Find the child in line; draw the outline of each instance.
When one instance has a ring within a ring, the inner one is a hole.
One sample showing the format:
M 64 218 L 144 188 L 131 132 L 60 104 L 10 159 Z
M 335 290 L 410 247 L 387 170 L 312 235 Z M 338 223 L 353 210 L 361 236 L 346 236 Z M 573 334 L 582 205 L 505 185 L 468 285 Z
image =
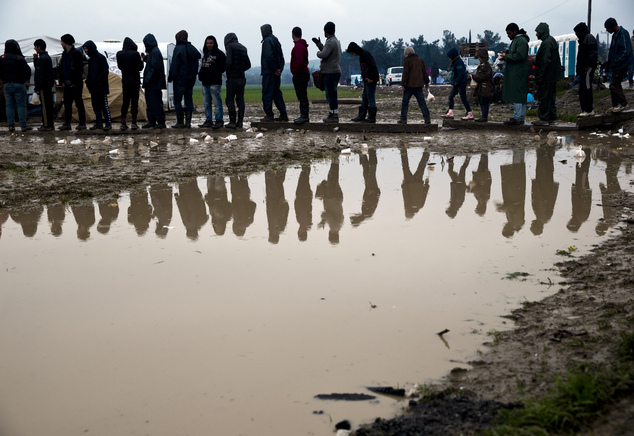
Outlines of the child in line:
M 448 98 L 449 102 L 449 109 L 447 113 L 441 117 L 452 119 L 454 118 L 454 98 L 457 93 L 459 93 L 461 101 L 465 107 L 467 113 L 465 117 L 462 117 L 462 120 L 473 120 L 474 118 L 473 113 L 469 104 L 466 93 L 466 89 L 468 81 L 468 76 L 466 70 L 465 64 L 456 48 L 451 48 L 447 54 L 447 56 L 451 61 L 450 67 L 453 72 L 451 82 L 452 88 Z
M 491 66 L 489 62 L 488 53 L 484 48 L 477 51 L 477 56 L 480 63 L 472 77 L 470 74 L 468 79 L 472 79 L 478 84 L 474 91 L 474 96 L 478 96 L 481 110 L 481 117 L 474 120 L 477 122 L 487 122 L 488 118 L 490 99 L 493 95 L 493 91 L 494 89 L 492 79 L 493 74 Z

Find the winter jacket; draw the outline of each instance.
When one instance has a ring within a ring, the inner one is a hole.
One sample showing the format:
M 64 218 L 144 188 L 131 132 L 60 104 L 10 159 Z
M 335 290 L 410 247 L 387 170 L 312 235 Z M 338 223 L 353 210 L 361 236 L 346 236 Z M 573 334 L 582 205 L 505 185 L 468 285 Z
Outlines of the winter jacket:
M 218 47 L 217 39 L 211 35 L 206 38 L 204 47 L 203 48 L 203 53 L 200 70 L 198 76 L 199 79 L 204 86 L 221 85 L 222 83 L 222 75 L 226 68 L 226 56 Z M 211 51 L 206 48 L 206 40 L 213 40 L 214 44 L 214 48 Z
M 524 33 L 518 33 L 512 41 L 504 59 L 506 64 L 504 72 L 504 81 L 502 95 L 504 101 L 508 103 L 526 103 L 528 91 L 528 78 L 529 74 L 528 55 L 528 45 L 529 37 Z
M 272 33 L 272 27 L 268 24 L 261 26 L 261 33 L 263 38 L 262 42 L 261 61 L 261 75 L 275 75 L 277 70 L 283 70 L 284 68 L 285 62 L 280 42 Z
M 490 63 L 488 61 L 480 63 L 472 76 L 473 80 L 478 84 L 474 91 L 474 96 L 485 97 L 492 97 L 494 88 L 492 80 L 493 74 L 492 68 Z
M 546 23 L 540 23 L 535 30 L 539 35 L 539 39 L 542 41 L 538 49 L 535 59 L 535 78 L 538 84 L 543 83 L 552 83 L 557 81 L 562 78 L 562 65 L 557 42 L 550 34 L 549 27 Z
M 368 79 L 376 83 L 379 81 L 379 75 L 377 67 L 374 58 L 370 52 L 362 48 L 355 43 L 351 42 L 348 47 L 347 51 L 359 55 L 359 60 L 360 66 L 362 79 Z
M 238 42 L 238 39 L 235 33 L 229 33 L 224 37 L 224 42 L 226 53 L 226 74 L 227 78 L 245 78 L 244 72 L 252 68 L 246 47 Z
M 585 75 L 587 69 L 596 68 L 598 60 L 598 47 L 596 39 L 589 31 L 585 23 L 581 23 L 574 28 L 574 29 L 579 41 L 579 46 L 577 58 L 576 73 L 579 77 Z
M 340 63 L 341 53 L 341 48 L 339 40 L 332 34 L 326 41 L 325 44 L 321 44 L 318 46 L 319 50 L 317 53 L 317 57 L 321 58 L 320 69 L 322 74 L 332 74 L 341 73 Z
M 425 64 L 422 58 L 413 52 L 405 58 L 403 64 L 402 85 L 407 88 L 421 88 L 430 82 Z
M 308 72 L 308 46 L 307 42 L 303 39 L 298 39 L 295 43 L 291 53 L 290 70 L 294 76 L 300 73 Z
M 17 41 L 11 39 L 6 41 L 5 46 L 5 51 L 4 55 L 0 56 L 0 79 L 4 84 L 9 83 L 15 83 L 24 84 L 30 80 L 31 70 L 24 58 L 19 47 Z
M 42 53 L 38 54 L 38 58 L 35 62 L 35 70 L 34 77 L 35 91 L 50 90 L 53 88 L 55 81 L 55 77 L 51 59 L 48 53 L 45 51 Z
M 62 80 L 65 85 L 83 86 L 83 75 L 84 71 L 83 67 L 84 63 L 84 57 L 80 51 L 73 46 L 72 45 L 69 51 L 63 51 L 61 61 L 61 68 Z
M 193 87 L 195 83 L 198 72 L 199 63 L 198 61 L 202 58 L 200 53 L 189 41 L 177 41 L 177 43 L 172 56 L 172 60 L 168 77 L 168 82 L 174 82 L 174 84 L 187 87 Z
M 131 38 L 125 37 L 123 44 L 123 49 L 116 54 L 117 65 L 122 74 L 122 82 L 123 86 L 140 86 L 140 71 L 143 70 L 143 61 L 138 51 L 138 48 L 135 42 Z
M 109 68 L 107 60 L 103 54 L 99 53 L 94 42 L 89 40 L 84 43 L 83 47 L 87 48 L 87 53 L 89 57 L 88 64 L 88 71 L 86 81 L 86 86 L 91 94 L 96 93 L 107 95 L 109 92 L 109 86 L 108 82 Z
M 163 58 L 156 39 L 153 34 L 149 33 L 144 37 L 143 42 L 145 46 L 145 50 L 147 57 L 143 60 L 146 64 L 143 74 L 143 88 L 151 90 L 159 90 L 166 89 L 165 72 Z
M 607 62 L 609 71 L 628 69 L 633 60 L 632 46 L 629 33 L 621 26 L 618 31 L 613 33 L 609 53 L 608 62 Z
M 457 86 L 463 85 L 468 81 L 466 67 L 456 48 L 451 48 L 447 54 L 447 56 L 451 61 L 450 67 L 452 71 L 452 75 L 451 84 Z

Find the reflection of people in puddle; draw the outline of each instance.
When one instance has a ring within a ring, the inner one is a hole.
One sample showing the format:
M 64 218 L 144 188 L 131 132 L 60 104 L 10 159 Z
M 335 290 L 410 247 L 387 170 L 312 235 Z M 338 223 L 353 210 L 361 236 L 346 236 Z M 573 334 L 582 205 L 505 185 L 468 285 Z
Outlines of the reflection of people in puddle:
M 211 217 L 212 227 L 217 235 L 223 235 L 225 234 L 227 222 L 231 219 L 232 213 L 232 208 L 231 204 L 228 200 L 228 195 L 225 178 L 221 176 L 208 176 L 207 181 L 207 187 L 208 191 L 205 197 Z
M 83 240 L 88 240 L 90 236 L 90 228 L 94 225 L 96 221 L 94 203 L 89 204 L 73 205 L 71 209 L 78 227 L 77 231 L 77 235 L 78 239 Z
M 9 217 L 9 213 L 8 210 L 6 210 L 0 209 L 0 239 L 2 235 L 2 228 L 3 224 L 7 221 Z
M 196 179 L 190 179 L 189 181 L 179 184 L 179 193 L 176 194 L 176 201 L 181 217 L 183 223 L 186 229 L 187 238 L 194 240 L 198 239 L 198 232 L 206 223 L 209 218 L 202 194 L 200 190 Z
M 378 186 L 376 175 L 378 161 L 375 149 L 370 149 L 368 156 L 362 154 L 360 157 L 360 163 L 363 169 L 363 174 L 365 185 L 361 209 L 361 213 L 353 215 L 350 218 L 351 224 L 356 227 L 360 225 L 365 220 L 371 218 L 376 210 L 381 192 Z
M 310 173 L 311 169 L 310 165 L 302 165 L 302 169 L 298 179 L 298 183 L 296 191 L 296 195 L 294 205 L 296 218 L 299 225 L 298 234 L 298 239 L 301 241 L 307 241 L 307 232 L 312 228 L 312 197 L 313 193 L 310 186 Z
M 151 220 L 152 208 L 149 203 L 148 194 L 145 189 L 141 191 L 132 192 L 130 195 L 130 205 L 128 209 L 128 222 L 134 226 L 138 236 L 143 236 L 149 228 L 149 224 Z
M 525 222 L 525 210 L 526 182 L 526 171 L 524 159 L 524 150 L 513 150 L 513 164 L 500 165 L 503 204 L 498 205 L 498 210 L 506 212 L 507 222 L 503 227 L 502 234 L 507 238 L 512 236 L 522 228 Z
M 248 179 L 244 176 L 235 176 L 230 178 L 233 216 L 233 231 L 236 236 L 244 236 L 247 228 L 253 223 L 256 207 L 256 203 L 250 200 L 250 189 L 248 183 Z
M 55 204 L 47 206 L 47 219 L 50 224 L 51 234 L 56 237 L 61 236 L 62 232 L 62 225 L 65 219 L 65 212 L 66 210 L 64 205 L 60 203 Z
M 566 227 L 572 232 L 577 232 L 580 228 L 582 223 L 586 221 L 590 215 L 592 203 L 592 191 L 589 183 L 590 149 L 584 149 L 586 156 L 585 160 L 580 164 L 575 164 L 575 180 L 571 187 L 572 215 Z
M 321 220 L 317 227 L 324 228 L 328 223 L 329 231 L 329 241 L 333 244 L 338 244 L 340 238 L 339 233 L 342 227 L 344 219 L 343 208 L 343 193 L 339 183 L 339 162 L 336 160 L 331 163 L 329 171 L 327 176 L 327 180 L 323 180 L 316 188 L 315 197 L 323 200 L 323 204 L 324 210 L 321 215 Z
M 152 218 L 156 218 L 156 227 L 155 234 L 161 238 L 165 238 L 169 230 L 169 226 L 171 222 L 173 209 L 173 188 L 167 184 L 156 184 L 150 186 L 150 197 L 153 209 Z
M 425 204 L 429 189 L 429 178 L 423 182 L 423 175 L 431 154 L 426 151 L 423 154 L 415 172 L 412 174 L 410 170 L 408 156 L 406 148 L 401 148 L 400 151 L 403 175 L 402 189 L 404 205 L 405 217 L 409 219 L 413 218 L 416 214 Z
M 24 236 L 28 237 L 32 237 L 36 234 L 37 230 L 38 223 L 42 215 L 43 211 L 43 206 L 38 204 L 28 209 L 22 210 L 12 210 L 10 213 L 11 218 L 17 223 L 21 225 L 23 232 Z
M 98 201 L 98 205 L 99 211 L 101 218 L 97 225 L 97 231 L 102 234 L 106 234 L 109 232 L 111 224 L 118 218 L 119 210 L 118 204 L 116 200 L 111 200 L 109 201 Z
M 535 220 L 532 221 L 530 229 L 534 235 L 541 235 L 545 224 L 552 218 L 558 192 L 559 183 L 554 181 L 554 159 L 555 151 L 554 147 L 545 145 L 540 147 L 536 151 L 536 156 L 535 177 L 532 181 L 531 193 L 532 207 L 535 214 Z
M 611 195 L 621 192 L 621 190 L 618 178 L 618 174 L 621 164 L 622 159 L 617 153 L 610 153 L 605 160 L 606 162 L 606 184 L 600 183 L 599 185 L 601 193 L 601 201 L 603 212 L 603 220 L 598 223 L 596 227 L 596 233 L 603 236 L 607 230 L 618 222 L 620 214 L 617 212 L 616 208 L 612 206 L 614 202 Z
M 476 214 L 483 217 L 486 213 L 487 203 L 490 198 L 490 194 L 492 182 L 491 172 L 488 168 L 488 154 L 484 153 L 480 155 L 480 157 L 477 170 L 472 172 L 472 180 L 468 187 L 468 191 L 473 194 L 477 202 L 475 210 Z
M 449 205 L 446 210 L 446 214 L 451 218 L 455 218 L 460 208 L 464 202 L 467 188 L 465 178 L 466 174 L 466 170 L 470 162 L 470 156 L 467 156 L 458 173 L 455 172 L 453 168 L 454 164 L 454 159 L 449 160 L 448 165 L 448 174 L 451 178 L 450 187 L 450 196 Z
M 285 229 L 287 222 L 289 210 L 289 205 L 285 198 L 284 188 L 283 184 L 285 179 L 285 170 L 266 170 L 265 175 L 266 201 L 266 209 L 268 224 L 269 235 L 268 242 L 275 244 L 279 242 L 279 236 Z

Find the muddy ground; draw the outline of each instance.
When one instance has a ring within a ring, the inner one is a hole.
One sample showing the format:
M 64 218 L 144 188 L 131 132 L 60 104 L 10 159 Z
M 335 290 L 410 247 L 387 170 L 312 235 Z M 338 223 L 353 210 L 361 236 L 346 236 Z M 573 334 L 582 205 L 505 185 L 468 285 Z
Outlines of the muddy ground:
M 25 207 L 35 203 L 71 202 L 118 196 L 119 192 L 140 189 L 152 183 L 171 182 L 202 175 L 232 175 L 338 156 L 343 145 L 357 150 L 363 142 L 370 147 L 425 146 L 429 151 L 450 155 L 471 154 L 515 147 L 534 147 L 547 141 L 546 134 L 537 140 L 534 133 L 516 133 L 511 144 L 508 136 L 484 132 L 444 131 L 433 133 L 433 141 L 423 142 L 423 135 L 405 135 L 351 134 L 347 144 L 337 143 L 337 133 L 328 134 L 305 131 L 266 131 L 263 138 L 255 138 L 258 132 L 206 129 L 168 130 L 158 133 L 144 130 L 122 135 L 117 133 L 88 135 L 28 132 L 10 135 L 6 123 L 0 125 L 0 208 Z M 553 284 L 559 292 L 539 302 L 530 302 L 516 311 L 507 322 L 510 330 L 496 334 L 479 362 L 470 362 L 472 370 L 454 370 L 437 388 L 456 388 L 436 396 L 434 401 L 413 402 L 409 412 L 394 420 L 378 420 L 372 426 L 356 431 L 360 435 L 468 434 L 480 432 L 489 425 L 500 407 L 514 407 L 527 396 L 539 396 L 552 387 L 555 379 L 577 363 L 588 361 L 603 364 L 612 363 L 621 333 L 632 327 L 626 320 L 634 314 L 632 294 L 634 279 L 632 240 L 634 217 L 634 197 L 624 192 L 609 198 L 609 206 L 621 211 L 621 230 L 586 257 L 567 261 L 557 267 L 563 279 L 553 271 Z M 634 400 L 630 397 L 615 406 L 610 416 L 593 425 L 594 434 L 631 434 Z M 396 122 L 400 109 L 400 93 L 397 87 L 384 88 L 379 91 L 388 96 L 378 101 L 378 122 Z M 441 125 L 440 115 L 445 113 L 448 87 L 433 87 L 437 100 L 430 105 L 433 121 Z M 573 90 L 560 97 L 559 113 L 578 113 L 578 98 Z M 490 118 L 499 122 L 510 117 L 511 111 L 503 105 L 493 105 Z M 247 107 L 247 121 L 257 121 L 263 113 L 257 104 Z M 315 122 L 327 114 L 326 105 L 312 105 L 311 117 Z M 339 118 L 346 120 L 356 115 L 357 106 L 343 105 Z M 625 160 L 634 158 L 634 142 L 628 141 L 621 153 Z M 413 102 L 410 106 L 409 122 L 422 122 L 422 117 Z M 609 96 L 595 102 L 596 110 L 601 111 L 611 106 Z M 298 114 L 297 104 L 289 104 L 290 117 Z M 634 135 L 634 122 L 624 126 L 624 130 Z M 200 107 L 194 119 L 195 124 L 203 121 Z M 238 139 L 227 142 L 224 138 L 234 133 Z M 628 97 L 634 104 L 634 92 L 627 90 Z M 457 103 L 457 114 L 462 115 L 462 107 Z

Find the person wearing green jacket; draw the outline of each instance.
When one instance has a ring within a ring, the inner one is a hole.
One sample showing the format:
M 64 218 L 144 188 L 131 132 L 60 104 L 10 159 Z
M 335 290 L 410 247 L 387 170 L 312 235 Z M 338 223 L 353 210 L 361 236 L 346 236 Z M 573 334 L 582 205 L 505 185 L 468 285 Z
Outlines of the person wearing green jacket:
M 528 77 L 529 73 L 528 58 L 528 46 L 529 38 L 524 29 L 520 29 L 516 23 L 510 23 L 506 28 L 507 37 L 512 41 L 508 50 L 500 55 L 500 59 L 506 62 L 504 73 L 504 83 L 502 93 L 503 101 L 514 104 L 514 114 L 512 118 L 504 122 L 504 124 L 511 125 L 523 124 L 525 118 L 528 89 Z
M 537 85 L 537 95 L 539 103 L 538 112 L 539 120 L 533 121 L 533 125 L 543 126 L 551 124 L 557 124 L 556 101 L 556 86 L 557 82 L 562 76 L 562 67 L 558 44 L 554 38 L 550 35 L 548 23 L 541 22 L 535 29 L 537 38 L 542 41 L 537 52 L 535 60 L 535 77 Z

